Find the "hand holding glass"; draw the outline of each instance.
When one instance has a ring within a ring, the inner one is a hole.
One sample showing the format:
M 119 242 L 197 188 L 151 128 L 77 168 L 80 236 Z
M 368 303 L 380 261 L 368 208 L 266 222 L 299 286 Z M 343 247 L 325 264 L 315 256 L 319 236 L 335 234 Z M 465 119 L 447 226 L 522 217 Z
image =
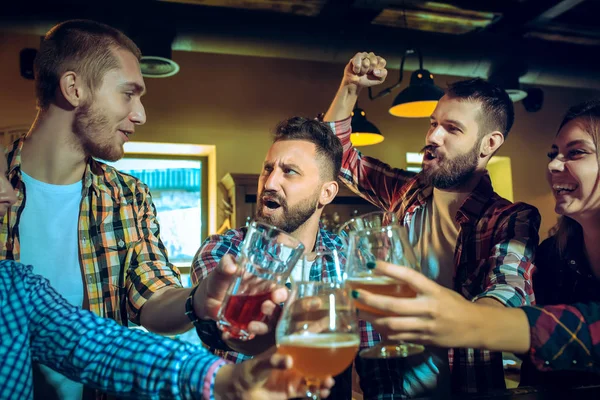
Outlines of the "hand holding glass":
M 389 225 L 384 227 L 352 232 L 350 232 L 347 267 L 348 277 L 344 284 L 351 290 L 362 289 L 376 294 L 397 297 L 416 297 L 416 293 L 410 286 L 389 278 L 376 275 L 372 270 L 378 260 L 394 264 L 410 267 L 416 270 L 420 270 L 408 239 L 407 233 L 404 227 L 397 225 Z M 424 350 L 423 346 L 404 342 L 394 343 L 384 341 L 371 348 L 361 351 L 360 356 L 366 358 L 398 358 L 420 353 Z M 357 308 L 374 314 L 387 315 L 376 309 L 356 302 Z
M 233 339 L 249 340 L 255 336 L 248 331 L 248 324 L 253 321 L 270 322 L 269 318 L 263 313 L 262 308 L 264 302 L 270 300 L 274 290 L 284 286 L 290 272 L 302 255 L 304 248 L 300 241 L 286 233 L 268 224 L 253 222 L 250 226 L 241 247 L 241 251 L 236 261 L 238 268 L 235 278 L 228 290 L 217 317 L 217 323 L 220 329 L 230 334 Z M 276 318 L 279 313 L 275 313 L 272 318 Z
M 297 282 L 293 285 L 291 294 L 284 308 L 282 316 L 276 331 L 276 336 L 279 353 L 290 355 L 293 359 L 293 368 L 303 375 L 308 386 L 307 397 L 314 400 L 319 398 L 319 388 L 323 380 L 330 376 L 336 375 L 344 371 L 352 362 L 358 350 L 360 342 L 355 315 L 348 293 L 339 282 L 316 282 Z

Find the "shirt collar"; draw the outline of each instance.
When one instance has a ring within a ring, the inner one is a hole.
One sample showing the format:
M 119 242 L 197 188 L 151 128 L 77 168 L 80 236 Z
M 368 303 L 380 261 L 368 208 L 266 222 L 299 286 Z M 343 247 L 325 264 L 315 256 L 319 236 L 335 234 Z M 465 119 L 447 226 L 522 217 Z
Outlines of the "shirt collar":
M 459 224 L 470 224 L 479 220 L 489 199 L 494 195 L 493 187 L 488 173 L 486 172 L 481 178 L 474 190 L 470 193 L 461 206 L 456 214 L 455 219 Z M 410 196 L 409 204 L 425 205 L 427 201 L 433 193 L 433 187 L 425 183 L 423 175 L 419 174 L 415 179 L 416 191 Z

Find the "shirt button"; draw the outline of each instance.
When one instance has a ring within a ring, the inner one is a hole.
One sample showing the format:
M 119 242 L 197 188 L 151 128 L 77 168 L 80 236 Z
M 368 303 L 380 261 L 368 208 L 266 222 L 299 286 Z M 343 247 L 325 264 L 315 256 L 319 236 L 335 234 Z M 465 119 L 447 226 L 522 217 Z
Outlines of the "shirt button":
M 118 246 L 121 248 L 123 248 L 125 245 L 125 243 L 121 238 L 118 242 Z
M 92 276 L 88 276 L 87 279 L 87 281 L 89 284 L 93 283 L 93 278 Z
M 572 360 L 572 362 L 574 365 L 577 364 L 577 360 Z
M 572 265 L 575 265 L 576 263 L 576 261 L 575 260 L 571 260 L 568 262 Z
M 550 363 L 549 361 L 545 361 L 544 363 L 547 367 L 548 365 L 549 367 Z

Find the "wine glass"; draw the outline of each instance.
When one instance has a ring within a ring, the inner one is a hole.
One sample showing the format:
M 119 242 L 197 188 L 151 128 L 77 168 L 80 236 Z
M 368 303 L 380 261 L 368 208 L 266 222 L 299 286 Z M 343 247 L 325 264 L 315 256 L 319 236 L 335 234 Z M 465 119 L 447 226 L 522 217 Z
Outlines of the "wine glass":
M 284 307 L 276 332 L 278 352 L 292 357 L 294 369 L 303 376 L 307 385 L 306 395 L 309 399 L 318 400 L 320 387 L 323 380 L 330 376 L 338 375 L 351 365 L 359 348 L 360 341 L 354 309 L 347 291 L 340 282 L 301 281 L 294 282 L 289 298 Z
M 272 292 L 278 288 L 283 287 L 291 272 L 303 253 L 304 247 L 299 240 L 273 226 L 258 222 L 251 222 L 242 245 L 240 255 L 236 258 L 237 269 L 235 279 L 230 285 L 217 317 L 217 325 L 223 332 L 229 332 L 232 338 L 243 340 L 250 340 L 255 336 L 248 332 L 248 326 L 251 321 L 268 322 L 269 318 L 262 312 L 262 304 L 266 301 L 271 299 Z M 278 316 L 278 312 L 274 312 L 274 316 Z
M 348 258 L 346 266 L 347 272 L 346 287 L 352 290 L 361 289 L 377 294 L 395 297 L 416 297 L 416 292 L 408 285 L 393 279 L 375 274 L 372 269 L 378 260 L 408 267 L 421 271 L 409 241 L 405 228 L 399 225 L 389 225 L 376 228 L 351 232 L 349 237 Z M 384 340 L 373 347 L 361 351 L 359 355 L 364 358 L 398 358 L 411 356 L 423 352 L 424 346 L 403 342 L 392 342 Z M 376 309 L 356 302 L 357 309 L 380 315 L 387 315 Z

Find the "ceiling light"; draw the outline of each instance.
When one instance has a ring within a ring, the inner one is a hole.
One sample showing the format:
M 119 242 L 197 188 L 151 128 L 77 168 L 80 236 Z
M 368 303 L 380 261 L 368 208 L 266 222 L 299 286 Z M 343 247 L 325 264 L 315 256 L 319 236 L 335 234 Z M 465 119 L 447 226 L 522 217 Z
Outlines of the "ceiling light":
M 364 146 L 377 144 L 383 141 L 384 137 L 379 130 L 374 124 L 367 120 L 365 111 L 363 109 L 356 107 L 352 112 L 352 128 L 351 141 L 353 146 Z
M 431 72 L 423 68 L 423 63 L 422 56 L 419 50 L 408 49 L 404 54 L 401 59 L 399 80 L 395 85 L 383 90 L 374 97 L 369 86 L 369 98 L 372 100 L 390 94 L 392 90 L 400 86 L 403 78 L 404 66 L 406 56 L 410 54 L 417 53 L 419 60 L 419 69 L 412 73 L 409 85 L 396 96 L 389 111 L 393 115 L 398 117 L 415 118 L 426 118 L 430 117 L 439 100 L 443 96 L 444 91 L 435 85 Z

